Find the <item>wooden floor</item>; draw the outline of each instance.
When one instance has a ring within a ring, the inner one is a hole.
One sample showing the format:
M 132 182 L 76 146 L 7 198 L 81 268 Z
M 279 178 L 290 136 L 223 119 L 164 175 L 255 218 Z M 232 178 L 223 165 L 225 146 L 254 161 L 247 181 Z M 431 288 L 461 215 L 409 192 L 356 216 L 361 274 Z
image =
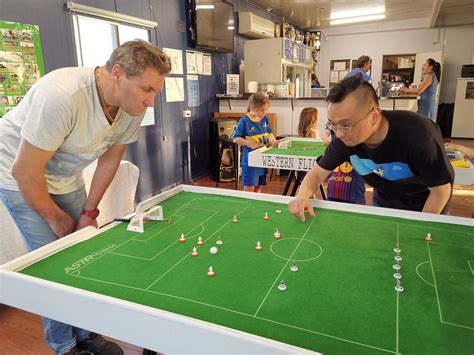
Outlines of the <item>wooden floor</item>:
M 27 312 L 2 305 L 0 305 L 0 355 L 18 355 L 29 354 L 48 355 L 53 353 L 45 344 L 43 340 L 42 325 L 39 317 L 33 314 Z M 474 214 L 474 186 L 469 186 L 455 185 L 451 215 L 471 218 Z M 281 194 L 286 180 L 286 176 L 277 176 L 275 175 L 266 187 L 263 192 L 275 194 Z M 126 343 L 118 342 L 124 350 L 126 355 L 136 355 L 141 354 L 141 348 Z M 194 185 L 215 187 L 216 183 L 208 177 L 194 182 Z M 233 182 L 219 184 L 219 188 L 232 189 L 236 188 Z M 457 143 L 463 144 L 474 147 L 474 140 L 456 140 Z M 372 190 L 368 188 L 366 194 L 366 198 L 367 204 L 370 204 L 372 196 Z M 241 185 L 238 189 L 242 189 Z

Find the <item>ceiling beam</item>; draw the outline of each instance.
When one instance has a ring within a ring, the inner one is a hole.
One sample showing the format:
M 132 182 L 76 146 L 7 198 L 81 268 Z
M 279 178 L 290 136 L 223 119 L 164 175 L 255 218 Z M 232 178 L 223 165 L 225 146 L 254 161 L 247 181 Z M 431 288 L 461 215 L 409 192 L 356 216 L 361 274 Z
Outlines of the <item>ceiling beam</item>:
M 433 6 L 431 16 L 430 24 L 430 28 L 432 28 L 434 27 L 436 23 L 442 6 L 443 0 L 434 0 L 433 2 Z

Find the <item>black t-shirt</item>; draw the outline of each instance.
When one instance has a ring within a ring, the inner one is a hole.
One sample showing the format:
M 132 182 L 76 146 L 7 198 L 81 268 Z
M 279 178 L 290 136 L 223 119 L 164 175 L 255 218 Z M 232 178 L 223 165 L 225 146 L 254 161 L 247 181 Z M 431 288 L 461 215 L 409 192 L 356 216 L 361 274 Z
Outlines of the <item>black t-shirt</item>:
M 408 202 L 407 209 L 421 210 L 429 194 L 428 187 L 434 187 L 454 182 L 454 171 L 445 151 L 440 130 L 436 123 L 416 113 L 409 111 L 382 111 L 382 115 L 388 120 L 389 127 L 387 135 L 383 142 L 375 148 L 371 149 L 364 144 L 360 144 L 354 147 L 347 147 L 340 139 L 334 139 L 328 147 L 318 164 L 323 168 L 331 171 L 345 161 L 350 161 L 353 167 L 365 180 L 368 184 L 374 187 L 376 194 L 385 200 L 384 207 L 401 208 L 398 202 L 403 200 Z M 408 201 L 415 202 L 416 207 L 409 207 L 414 205 Z

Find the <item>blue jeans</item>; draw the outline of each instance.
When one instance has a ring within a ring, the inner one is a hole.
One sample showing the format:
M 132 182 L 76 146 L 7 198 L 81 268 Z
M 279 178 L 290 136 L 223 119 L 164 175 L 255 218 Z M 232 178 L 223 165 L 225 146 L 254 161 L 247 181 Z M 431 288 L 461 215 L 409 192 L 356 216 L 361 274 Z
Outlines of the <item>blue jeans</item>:
M 11 215 L 20 231 L 28 249 L 31 251 L 48 244 L 58 239 L 45 220 L 34 211 L 31 208 L 23 198 L 20 192 L 16 191 L 7 190 L 0 188 L 0 198 Z M 85 339 L 89 336 L 89 331 L 78 328 L 50 319 L 43 317 L 44 335 L 46 343 L 58 354 L 66 352 L 76 345 L 76 340 L 80 341 Z M 83 188 L 70 193 L 61 195 L 50 195 L 57 205 L 72 217 L 75 223 L 78 220 L 85 204 L 86 196 L 85 188 Z

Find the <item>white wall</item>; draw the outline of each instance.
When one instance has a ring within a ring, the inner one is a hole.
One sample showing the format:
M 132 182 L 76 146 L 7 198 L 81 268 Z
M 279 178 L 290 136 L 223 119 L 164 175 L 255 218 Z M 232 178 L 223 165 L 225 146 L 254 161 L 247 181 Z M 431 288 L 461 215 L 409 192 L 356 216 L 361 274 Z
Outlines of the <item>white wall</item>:
M 440 102 L 454 102 L 455 94 L 456 80 L 460 75 L 462 64 L 468 64 L 472 62 L 474 47 L 474 25 L 469 25 L 453 27 L 431 28 L 426 28 L 426 19 L 422 19 L 418 21 L 410 20 L 387 23 L 329 28 L 322 30 L 323 36 L 318 67 L 318 76 L 323 85 L 328 86 L 329 80 L 330 60 L 335 59 L 357 58 L 361 55 L 368 55 L 373 59 L 372 74 L 372 81 L 375 88 L 381 77 L 382 65 L 382 56 L 392 54 L 407 54 L 443 50 L 444 55 L 443 78 L 440 95 Z
M 461 74 L 461 68 L 463 64 L 474 64 L 474 25 L 465 26 L 447 27 L 446 31 L 444 53 L 444 57 L 443 80 L 440 95 L 440 102 L 455 102 L 455 93 L 457 81 Z

